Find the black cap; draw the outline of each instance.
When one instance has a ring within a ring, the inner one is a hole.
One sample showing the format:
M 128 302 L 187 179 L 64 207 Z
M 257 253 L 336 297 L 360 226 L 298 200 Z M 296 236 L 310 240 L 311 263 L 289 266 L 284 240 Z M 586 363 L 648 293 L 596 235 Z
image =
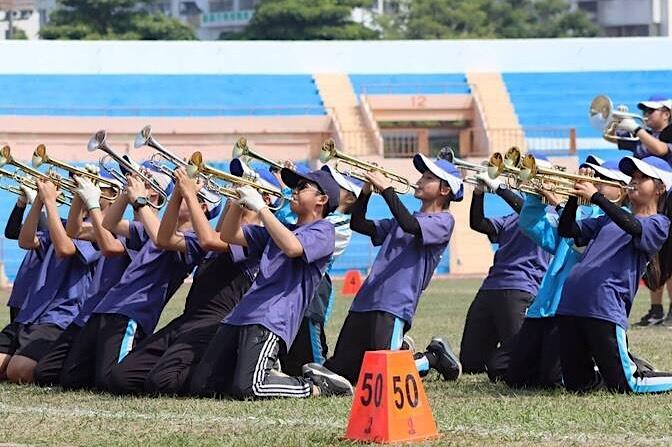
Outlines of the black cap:
M 301 180 L 306 181 L 316 184 L 322 193 L 328 196 L 327 208 L 329 214 L 337 209 L 339 205 L 340 195 L 340 187 L 333 177 L 327 171 L 318 170 L 312 171 L 304 174 L 300 174 L 288 168 L 281 169 L 281 176 L 284 183 L 291 188 L 295 188 Z

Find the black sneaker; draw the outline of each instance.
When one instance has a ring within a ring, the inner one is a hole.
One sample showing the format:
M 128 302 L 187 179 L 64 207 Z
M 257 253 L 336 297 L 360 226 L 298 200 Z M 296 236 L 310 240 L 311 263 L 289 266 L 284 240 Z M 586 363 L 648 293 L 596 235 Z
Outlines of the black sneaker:
M 452 381 L 456 380 L 461 376 L 462 368 L 458 358 L 452 350 L 448 342 L 439 337 L 433 337 L 426 349 L 436 357 L 437 363 L 435 368 L 443 377 L 447 381 Z
M 662 325 L 664 325 L 668 327 L 672 327 L 672 305 L 671 305 L 666 316 L 662 323 Z
M 355 393 L 353 387 L 347 379 L 331 371 L 318 363 L 310 363 L 302 366 L 303 377 L 308 380 L 319 388 L 321 396 L 351 396 Z
M 648 312 L 641 318 L 639 322 L 635 323 L 634 326 L 639 326 L 643 327 L 648 326 L 653 326 L 662 324 L 666 319 L 664 315 L 662 310 L 650 308 Z

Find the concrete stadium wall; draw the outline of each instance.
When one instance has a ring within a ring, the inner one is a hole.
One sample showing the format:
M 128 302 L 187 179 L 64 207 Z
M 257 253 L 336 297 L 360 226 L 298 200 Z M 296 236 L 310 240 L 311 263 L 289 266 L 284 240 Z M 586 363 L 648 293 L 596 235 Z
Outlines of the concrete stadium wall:
M 267 42 L 173 42 L 5 41 L 0 47 L 1 73 L 24 74 L 82 74 L 93 73 L 120 74 L 124 73 L 191 74 L 225 73 L 232 74 L 281 74 L 343 72 L 354 74 L 369 73 L 462 73 L 474 71 L 524 72 L 601 70 L 652 70 L 672 68 L 672 59 L 663 55 L 672 53 L 672 38 L 581 38 L 575 39 L 491 40 L 381 41 Z M 635 53 L 638 60 L 634 63 L 632 57 Z

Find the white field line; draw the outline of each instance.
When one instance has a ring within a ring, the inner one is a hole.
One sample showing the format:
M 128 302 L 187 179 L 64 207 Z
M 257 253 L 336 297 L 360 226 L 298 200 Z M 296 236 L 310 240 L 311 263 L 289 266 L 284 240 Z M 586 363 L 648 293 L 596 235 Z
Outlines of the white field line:
M 113 419 L 139 419 L 151 421 L 203 422 L 208 423 L 239 424 L 244 421 L 255 425 L 260 424 L 270 426 L 280 425 L 289 426 L 305 426 L 307 419 L 261 417 L 255 416 L 242 416 L 238 417 L 209 415 L 191 415 L 183 413 L 172 413 L 168 412 L 148 413 L 133 411 L 114 411 L 74 408 L 54 408 L 47 406 L 14 406 L 0 403 L 0 413 L 39 415 L 49 415 L 67 417 L 93 417 Z M 316 419 L 309 422 L 314 426 L 325 428 L 342 428 L 343 424 Z

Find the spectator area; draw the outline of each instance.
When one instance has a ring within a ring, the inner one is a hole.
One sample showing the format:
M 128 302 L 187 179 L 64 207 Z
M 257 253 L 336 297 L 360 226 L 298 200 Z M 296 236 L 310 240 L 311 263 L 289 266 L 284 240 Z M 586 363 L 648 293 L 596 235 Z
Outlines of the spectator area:
M 350 79 L 356 95 L 365 94 L 373 95 L 378 94 L 469 94 L 470 90 L 464 74 L 356 74 L 351 74 Z

